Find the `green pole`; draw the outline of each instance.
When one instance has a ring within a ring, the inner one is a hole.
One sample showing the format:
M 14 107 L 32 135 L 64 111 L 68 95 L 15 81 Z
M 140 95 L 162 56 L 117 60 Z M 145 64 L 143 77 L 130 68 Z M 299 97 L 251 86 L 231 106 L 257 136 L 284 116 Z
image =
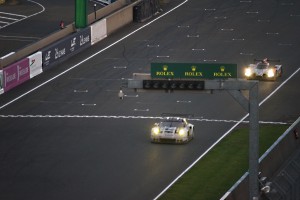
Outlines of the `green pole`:
M 75 0 L 75 27 L 78 28 L 85 28 L 87 25 L 87 0 Z

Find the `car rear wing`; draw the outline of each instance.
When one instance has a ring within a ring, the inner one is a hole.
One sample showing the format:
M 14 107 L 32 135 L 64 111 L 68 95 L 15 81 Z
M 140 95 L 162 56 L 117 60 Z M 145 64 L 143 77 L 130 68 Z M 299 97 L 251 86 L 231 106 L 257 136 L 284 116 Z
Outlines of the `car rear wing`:
M 260 62 L 264 61 L 269 62 L 280 62 L 280 60 L 278 59 L 271 59 L 265 58 L 263 59 L 254 59 L 255 62 L 260 61 Z

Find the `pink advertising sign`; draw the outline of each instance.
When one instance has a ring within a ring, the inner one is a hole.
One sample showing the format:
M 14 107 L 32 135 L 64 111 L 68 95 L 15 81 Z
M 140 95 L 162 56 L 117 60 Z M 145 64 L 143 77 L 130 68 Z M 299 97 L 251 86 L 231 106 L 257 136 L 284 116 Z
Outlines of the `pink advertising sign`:
M 4 92 L 5 92 L 17 86 L 30 79 L 29 58 L 26 58 L 13 64 L 7 67 L 3 68 L 3 84 Z

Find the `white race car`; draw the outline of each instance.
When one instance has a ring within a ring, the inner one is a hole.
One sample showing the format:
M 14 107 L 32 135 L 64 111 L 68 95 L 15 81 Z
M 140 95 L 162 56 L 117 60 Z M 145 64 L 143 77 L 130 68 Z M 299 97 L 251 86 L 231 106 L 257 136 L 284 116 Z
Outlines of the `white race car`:
M 166 117 L 168 118 L 164 118 L 161 122 L 157 123 L 155 123 L 153 128 L 151 130 L 151 140 L 152 142 L 163 143 L 185 143 L 193 139 L 194 135 L 194 125 L 187 122 L 186 118 L 176 117 Z
M 255 63 L 257 64 L 250 64 L 245 70 L 245 76 L 248 80 L 251 79 L 257 79 L 270 80 L 275 81 L 277 77 L 281 77 L 282 75 L 283 70 L 282 69 L 282 65 L 270 65 L 270 63 L 268 62 L 273 61 L 266 58 L 262 60 L 254 60 L 259 62 Z

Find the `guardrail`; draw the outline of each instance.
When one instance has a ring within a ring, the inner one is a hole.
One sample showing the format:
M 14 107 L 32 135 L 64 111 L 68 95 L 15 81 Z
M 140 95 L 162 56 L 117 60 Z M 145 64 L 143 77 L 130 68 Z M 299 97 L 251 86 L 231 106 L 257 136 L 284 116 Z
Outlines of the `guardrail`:
M 274 176 L 276 172 L 280 169 L 281 165 L 289 158 L 296 149 L 300 147 L 300 140 L 298 131 L 300 127 L 300 116 L 283 134 L 282 136 L 278 138 L 276 142 L 263 154 L 259 160 L 260 165 L 259 166 L 259 170 L 262 176 L 270 178 Z M 244 199 L 248 196 L 249 192 L 248 177 L 248 171 L 232 186 L 229 191 L 224 194 L 224 196 L 219 200 L 237 200 Z

